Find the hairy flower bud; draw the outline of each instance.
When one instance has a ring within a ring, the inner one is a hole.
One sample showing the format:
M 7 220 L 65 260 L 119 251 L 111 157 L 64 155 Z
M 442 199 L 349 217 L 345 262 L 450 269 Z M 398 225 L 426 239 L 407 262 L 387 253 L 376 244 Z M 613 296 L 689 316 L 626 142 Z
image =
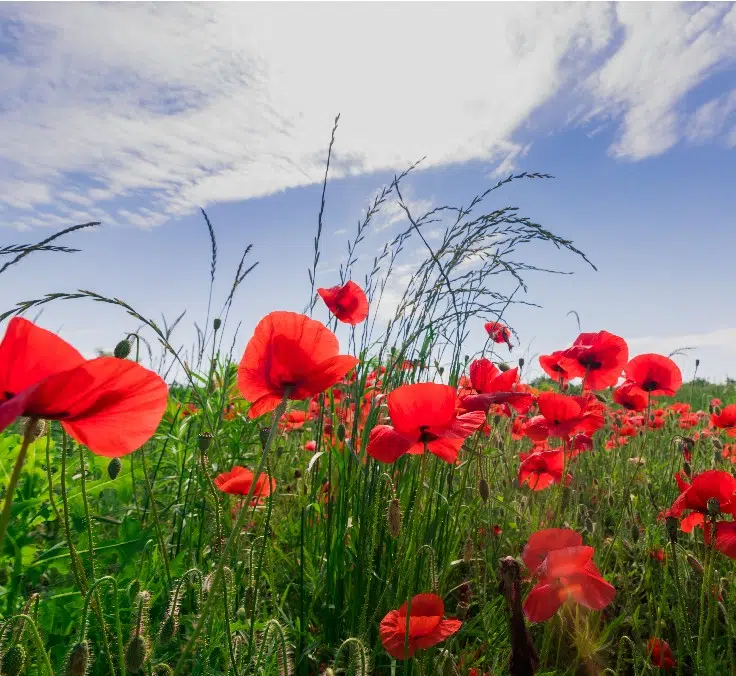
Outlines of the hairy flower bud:
M 398 498 L 393 498 L 390 502 L 387 511 L 387 524 L 390 535 L 395 539 L 399 537 L 401 529 L 402 517 L 400 503 Z
M 67 659 L 66 676 L 85 676 L 90 663 L 90 654 L 89 645 L 86 639 L 73 645 L 70 651 Z
M 9 648 L 2 657 L 2 661 L 0 666 L 3 676 L 20 676 L 25 668 L 26 660 L 26 653 L 24 648 L 21 644 L 17 643 Z
M 337 433 L 337 437 L 340 442 L 344 442 L 346 434 L 346 431 L 344 423 L 340 423 L 337 428 L 336 435 Z
M 111 480 L 115 480 L 122 468 L 122 461 L 118 458 L 112 458 L 109 463 L 107 468 L 108 474 Z
M 130 341 L 126 338 L 117 343 L 114 349 L 113 354 L 116 358 L 122 359 L 126 359 L 130 354 L 132 346 Z
M 125 649 L 125 665 L 127 670 L 134 674 L 139 673 L 145 663 L 148 656 L 148 647 L 145 640 L 142 636 L 136 636 L 132 636 Z
M 485 478 L 481 478 L 478 485 L 479 494 L 484 503 L 487 502 L 490 496 L 490 490 L 488 482 Z
M 686 559 L 688 563 L 695 572 L 702 574 L 704 570 L 703 566 L 692 554 L 687 554 Z

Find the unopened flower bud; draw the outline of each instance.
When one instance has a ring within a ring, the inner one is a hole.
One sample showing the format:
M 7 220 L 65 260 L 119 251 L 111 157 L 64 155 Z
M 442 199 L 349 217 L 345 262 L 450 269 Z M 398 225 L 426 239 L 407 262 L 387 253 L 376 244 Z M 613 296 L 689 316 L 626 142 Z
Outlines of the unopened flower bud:
M 400 536 L 402 517 L 400 503 L 398 498 L 393 498 L 390 502 L 387 511 L 387 525 L 390 535 L 395 539 Z
M 132 346 L 130 341 L 126 338 L 117 343 L 114 349 L 113 353 L 114 357 L 121 359 L 126 359 L 130 354 Z
M 487 502 L 490 496 L 490 490 L 488 482 L 485 478 L 481 478 L 479 482 L 478 487 L 479 493 L 481 498 L 484 503 Z
M 678 530 L 679 524 L 677 518 L 670 516 L 666 516 L 665 522 L 667 533 L 670 540 L 673 544 L 677 544 L 678 534 Z
M 692 554 L 687 554 L 686 559 L 688 563 L 695 572 L 702 574 L 704 570 L 703 566 Z
M 108 474 L 111 480 L 113 480 L 117 477 L 120 472 L 122 468 L 122 461 L 118 458 L 112 458 L 109 463 L 107 468 Z
M 503 362 L 498 362 L 498 367 L 501 372 L 505 372 L 509 370 L 510 370 L 510 366 L 507 363 Z
M 631 536 L 634 543 L 638 542 L 640 534 L 640 531 L 637 525 L 638 524 L 633 524 L 631 530 Z
M 519 357 L 519 368 L 522 369 L 524 368 L 524 364 L 527 363 L 524 361 L 524 357 Z
M 198 446 L 200 451 L 204 453 L 208 450 L 211 444 L 213 439 L 213 435 L 209 432 L 203 432 L 198 435 Z
M 218 331 L 221 326 L 221 322 L 220 318 L 214 318 L 213 321 L 213 325 L 214 331 Z
M 2 661 L 0 666 L 3 676 L 20 676 L 25 668 L 26 658 L 26 653 L 23 645 L 16 643 L 9 648 L 2 657 Z
M 134 579 L 130 584 L 128 588 L 128 594 L 131 601 L 133 601 L 137 596 L 140 590 L 140 582 L 138 579 Z
M 164 663 L 158 663 L 153 669 L 153 676 L 173 676 L 173 670 L 168 664 Z
M 166 644 L 174 638 L 179 628 L 178 621 L 178 609 L 175 609 L 174 612 L 167 614 L 160 627 L 158 636 L 160 644 Z
M 264 451 L 270 435 L 270 428 L 266 427 L 259 430 L 259 437 L 262 448 Z
M 346 430 L 344 424 L 340 423 L 337 428 L 336 435 L 337 433 L 337 437 L 340 442 L 344 442 L 346 434 Z
M 22 425 L 24 432 L 24 436 L 28 437 L 29 441 L 34 441 L 43 435 L 46 430 L 46 421 L 38 418 L 22 418 Z
M 70 651 L 67 659 L 66 676 L 85 676 L 89 667 L 90 659 L 89 641 L 85 640 L 74 644 Z
M 712 497 L 707 500 L 707 509 L 708 513 L 711 518 L 717 517 L 720 513 L 720 503 L 718 499 L 714 497 Z
M 139 635 L 137 636 L 133 635 L 127 645 L 125 652 L 125 665 L 127 670 L 134 674 L 139 673 L 146 661 L 148 656 L 148 647 L 144 638 Z

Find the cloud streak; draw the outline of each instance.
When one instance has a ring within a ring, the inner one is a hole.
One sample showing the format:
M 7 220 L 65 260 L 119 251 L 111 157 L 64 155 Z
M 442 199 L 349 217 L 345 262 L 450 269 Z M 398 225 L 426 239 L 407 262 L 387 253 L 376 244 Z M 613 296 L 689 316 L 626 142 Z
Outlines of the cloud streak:
M 736 9 L 733 5 L 605 3 L 465 5 L 387 5 L 379 12 L 371 4 L 164 4 L 90 3 L 71 6 L 22 4 L 1 7 L 2 44 L 0 48 L 0 195 L 15 227 L 54 226 L 94 209 L 107 221 L 146 229 L 214 202 L 248 199 L 320 181 L 330 123 L 337 111 L 343 113 L 335 154 L 335 177 L 388 169 L 399 170 L 426 154 L 426 167 L 480 160 L 505 173 L 528 151 L 529 141 L 520 141 L 535 113 L 546 106 L 562 121 L 573 100 L 578 108 L 571 124 L 612 123 L 615 137 L 610 153 L 618 158 L 637 160 L 664 152 L 681 140 L 733 143 L 732 97 L 689 112 L 681 106 L 685 96 L 719 68 L 731 66 L 736 56 Z

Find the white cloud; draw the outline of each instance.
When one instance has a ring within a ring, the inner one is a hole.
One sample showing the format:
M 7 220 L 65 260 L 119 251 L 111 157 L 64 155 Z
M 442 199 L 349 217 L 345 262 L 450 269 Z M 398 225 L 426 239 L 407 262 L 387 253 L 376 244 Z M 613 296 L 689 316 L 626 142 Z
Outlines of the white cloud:
M 0 60 L 0 189 L 1 201 L 17 210 L 16 225 L 30 224 L 30 209 L 67 202 L 117 212 L 115 198 L 134 197 L 146 208 L 120 219 L 146 228 L 215 201 L 244 199 L 321 181 L 330 123 L 337 111 L 343 113 L 334 156 L 334 177 L 386 169 L 399 170 L 426 154 L 425 168 L 478 159 L 504 173 L 510 171 L 530 146 L 515 139 L 540 107 L 552 104 L 569 111 L 573 103 L 557 99 L 583 81 L 576 120 L 622 118 L 621 134 L 611 152 L 633 160 L 662 152 L 687 135 L 681 99 L 719 66 L 736 56 L 736 6 L 731 4 L 555 3 L 392 5 L 355 4 L 157 3 L 89 3 L 72 5 L 7 4 L 2 7 L 9 47 Z
M 691 119 L 688 131 L 688 137 L 692 142 L 700 143 L 709 141 L 721 133 L 729 117 L 736 109 L 736 90 L 711 100 L 699 107 Z
M 689 334 L 674 336 L 650 336 L 630 339 L 627 341 L 633 353 L 659 352 L 661 354 L 668 354 L 684 347 L 699 348 L 716 348 L 736 354 L 736 328 L 727 328 L 710 332 Z
M 409 223 L 404 209 L 396 198 L 389 200 L 383 204 L 380 211 L 373 224 L 373 233 L 379 233 L 384 231 L 398 223 L 403 221 L 408 227 Z M 416 221 L 430 211 L 434 205 L 432 199 L 413 198 L 411 188 L 402 188 L 402 194 L 403 202 L 410 214 L 412 218 Z

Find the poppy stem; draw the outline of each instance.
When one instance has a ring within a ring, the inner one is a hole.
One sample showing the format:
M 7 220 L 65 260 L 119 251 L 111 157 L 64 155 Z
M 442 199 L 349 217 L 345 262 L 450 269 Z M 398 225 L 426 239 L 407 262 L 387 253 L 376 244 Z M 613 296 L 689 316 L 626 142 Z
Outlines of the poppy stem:
M 0 554 L 2 554 L 5 537 L 7 531 L 14 492 L 18 484 L 29 446 L 35 435 L 37 418 L 31 417 L 26 424 L 20 450 L 17 457 L 7 488 L 2 514 L 0 516 Z
M 282 401 L 274 411 L 272 422 L 259 464 L 255 471 L 252 483 L 244 502 L 248 506 L 253 497 L 259 477 L 265 468 L 269 451 L 278 430 L 278 422 L 285 411 L 291 389 L 287 388 L 284 393 Z M 174 676 L 182 674 L 186 663 L 203 629 L 208 616 L 218 598 L 218 594 L 209 594 L 187 644 L 181 654 L 174 671 Z M 227 541 L 221 553 L 219 561 L 212 575 L 211 588 L 216 589 L 223 574 L 223 569 L 226 564 L 231 551 L 241 531 L 249 512 L 247 509 L 242 509 Z M 246 661 L 250 658 L 250 648 Z

